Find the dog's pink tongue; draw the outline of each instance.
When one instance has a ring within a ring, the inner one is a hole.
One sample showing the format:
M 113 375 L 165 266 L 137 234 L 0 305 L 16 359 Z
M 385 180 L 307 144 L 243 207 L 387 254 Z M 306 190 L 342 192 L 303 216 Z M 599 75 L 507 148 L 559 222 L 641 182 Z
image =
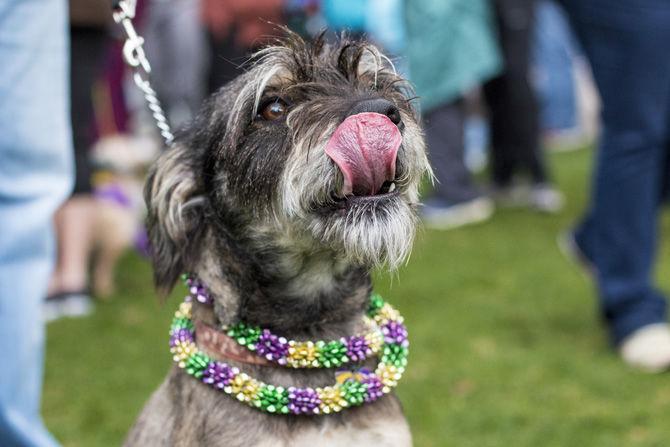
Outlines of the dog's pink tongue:
M 387 116 L 377 113 L 366 112 L 353 115 L 344 120 L 337 128 L 327 144 L 325 150 L 326 154 L 337 164 L 344 177 L 344 187 L 343 194 L 360 196 L 373 195 L 379 191 L 385 181 L 393 181 L 395 174 L 396 157 L 402 139 L 399 129 Z

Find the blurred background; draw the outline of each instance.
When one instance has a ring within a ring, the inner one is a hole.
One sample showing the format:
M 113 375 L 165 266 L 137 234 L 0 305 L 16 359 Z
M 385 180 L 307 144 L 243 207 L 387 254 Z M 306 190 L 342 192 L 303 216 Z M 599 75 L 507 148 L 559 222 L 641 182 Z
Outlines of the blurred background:
M 278 34 L 275 24 L 283 24 L 308 38 L 327 28 L 333 38 L 340 30 L 372 40 L 392 58 L 397 69 L 415 83 L 437 184 L 425 188 L 424 224 L 408 265 L 395 275 L 376 274 L 376 289 L 403 311 L 412 338 L 410 365 L 399 390 L 417 446 L 668 445 L 670 400 L 669 376 L 645 375 L 623 365 L 611 351 L 607 331 L 599 326 L 599 312 L 593 284 L 581 270 L 562 255 L 557 241 L 577 220 L 588 204 L 595 144 L 599 129 L 599 101 L 588 61 L 561 6 L 553 1 L 415 0 L 139 0 L 136 23 L 153 69 L 152 82 L 175 129 L 189 122 L 204 98 L 240 73 L 248 56 Z M 122 38 L 105 1 L 70 0 L 72 126 L 76 166 L 75 191 L 54 216 L 59 250 L 43 308 L 48 324 L 42 413 L 48 428 L 66 446 L 118 446 L 149 395 L 162 380 L 172 361 L 166 346 L 171 313 L 185 291 L 180 285 L 166 304 L 160 304 L 152 288 L 141 191 L 146 169 L 163 148 L 155 125 L 121 58 Z M 661 243 L 655 275 L 664 291 L 670 290 L 670 256 L 665 238 Z M 662 218 L 662 233 L 668 234 L 670 219 Z

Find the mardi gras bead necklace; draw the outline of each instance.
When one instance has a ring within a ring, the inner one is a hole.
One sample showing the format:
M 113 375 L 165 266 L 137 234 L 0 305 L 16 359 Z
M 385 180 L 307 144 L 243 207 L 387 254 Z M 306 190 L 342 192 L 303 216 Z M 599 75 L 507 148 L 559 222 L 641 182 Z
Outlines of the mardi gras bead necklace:
M 333 368 L 348 362 L 357 362 L 375 353 L 381 360 L 373 372 L 363 368 L 336 372 L 336 382 L 330 386 L 314 388 L 282 387 L 264 383 L 225 363 L 212 359 L 197 348 L 195 326 L 191 318 L 191 312 L 194 301 L 204 304 L 212 304 L 212 299 L 204 285 L 195 278 L 186 276 L 185 281 L 190 293 L 175 314 L 170 331 L 170 350 L 177 365 L 191 375 L 208 385 L 234 397 L 238 400 L 262 411 L 278 414 L 329 414 L 376 400 L 393 389 L 401 378 L 407 363 L 408 346 L 407 333 L 399 313 L 377 294 L 371 296 L 367 314 L 364 321 L 369 330 L 365 334 L 332 341 L 305 342 L 291 341 L 262 329 L 240 323 L 227 328 L 228 335 L 241 345 L 260 356 L 279 365 L 296 368 Z

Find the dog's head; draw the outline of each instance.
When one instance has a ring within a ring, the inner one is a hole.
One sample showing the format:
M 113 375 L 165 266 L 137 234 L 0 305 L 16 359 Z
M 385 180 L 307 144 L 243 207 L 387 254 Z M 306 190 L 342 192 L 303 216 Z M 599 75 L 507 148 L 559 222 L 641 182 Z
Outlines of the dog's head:
M 150 230 L 158 284 L 169 287 L 182 269 L 188 269 L 192 253 L 204 249 L 197 246 L 205 229 L 225 233 L 234 238 L 302 247 L 307 252 L 329 250 L 333 257 L 355 265 L 370 266 L 385 264 L 394 269 L 407 257 L 413 240 L 420 178 L 429 170 L 417 114 L 410 103 L 412 91 L 405 80 L 395 73 L 392 63 L 370 44 L 343 39 L 332 45 L 319 38 L 311 44 L 290 33 L 288 38 L 257 53 L 247 71 L 213 96 L 193 124 L 157 162 L 147 185 Z

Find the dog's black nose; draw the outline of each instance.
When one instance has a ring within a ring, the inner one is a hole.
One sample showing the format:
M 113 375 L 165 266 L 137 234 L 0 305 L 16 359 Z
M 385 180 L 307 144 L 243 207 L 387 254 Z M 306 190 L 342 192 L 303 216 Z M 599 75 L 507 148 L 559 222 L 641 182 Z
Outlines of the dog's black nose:
M 401 117 L 399 109 L 391 102 L 385 99 L 379 98 L 374 99 L 368 99 L 360 101 L 351 108 L 347 116 L 350 116 L 361 113 L 370 112 L 378 113 L 387 116 L 394 124 L 399 125 L 401 124 Z

